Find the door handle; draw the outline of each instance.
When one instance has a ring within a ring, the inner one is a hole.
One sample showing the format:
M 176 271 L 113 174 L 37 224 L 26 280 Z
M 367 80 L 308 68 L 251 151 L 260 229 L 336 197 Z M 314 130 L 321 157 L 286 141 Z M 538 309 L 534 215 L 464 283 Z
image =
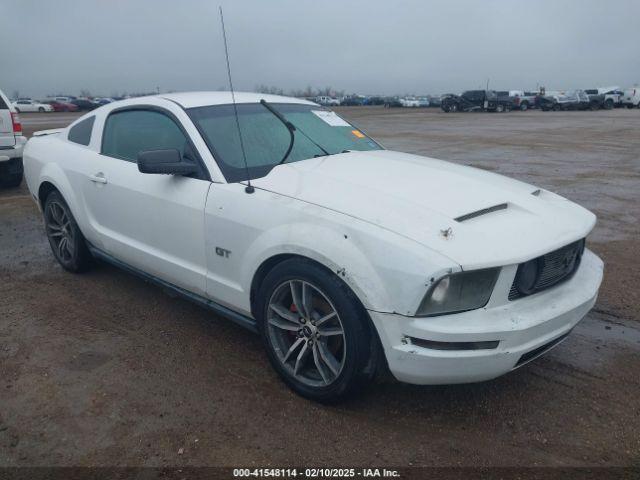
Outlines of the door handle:
M 100 172 L 89 176 L 89 180 L 96 183 L 106 184 L 107 180 L 102 172 Z

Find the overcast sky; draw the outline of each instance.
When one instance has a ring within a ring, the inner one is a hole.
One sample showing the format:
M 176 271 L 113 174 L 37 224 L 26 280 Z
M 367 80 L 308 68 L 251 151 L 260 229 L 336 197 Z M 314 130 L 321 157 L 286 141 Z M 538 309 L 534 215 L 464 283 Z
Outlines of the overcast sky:
M 485 85 L 488 78 L 493 89 L 534 89 L 539 84 L 550 90 L 616 85 L 626 87 L 640 82 L 640 0 L 394 0 L 268 0 L 0 0 L 0 88 L 8 95 L 41 97 L 53 93 L 79 94 L 82 88 L 96 95 L 112 95 L 124 92 L 218 89 L 227 85 L 222 38 L 217 8 L 223 5 L 236 90 L 252 90 L 261 83 L 286 89 L 329 86 L 349 92 L 391 94 L 456 92 Z

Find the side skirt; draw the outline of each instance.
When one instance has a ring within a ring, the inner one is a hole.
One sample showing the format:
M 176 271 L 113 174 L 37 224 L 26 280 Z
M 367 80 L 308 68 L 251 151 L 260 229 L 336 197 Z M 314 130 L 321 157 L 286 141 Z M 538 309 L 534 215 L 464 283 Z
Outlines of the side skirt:
M 174 285 L 161 279 L 129 265 L 115 258 L 109 254 L 97 248 L 92 245 L 88 244 L 88 249 L 93 256 L 129 273 L 130 273 L 150 283 L 152 283 L 169 290 L 184 298 L 211 310 L 217 314 L 228 319 L 253 332 L 258 334 L 257 320 L 239 313 L 215 302 L 211 300 Z

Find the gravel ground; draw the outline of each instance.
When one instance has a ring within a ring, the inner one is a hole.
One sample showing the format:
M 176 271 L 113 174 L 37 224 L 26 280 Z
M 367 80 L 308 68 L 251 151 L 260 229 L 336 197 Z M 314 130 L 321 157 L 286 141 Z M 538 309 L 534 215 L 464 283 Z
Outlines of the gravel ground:
M 383 378 L 357 398 L 338 406 L 320 406 L 291 394 L 270 368 L 256 336 L 186 301 L 170 297 L 160 289 L 104 264 L 84 275 L 67 274 L 54 262 L 44 235 L 41 218 L 24 184 L 19 188 L 0 192 L 0 466 L 346 466 L 640 466 L 640 276 L 639 261 L 640 111 L 563 112 L 513 112 L 505 114 L 445 114 L 437 110 L 400 110 L 365 107 L 338 110 L 389 148 L 432 156 L 499 172 L 557 192 L 597 212 L 600 220 L 588 243 L 606 262 L 605 282 L 595 308 L 564 343 L 545 356 L 497 380 L 475 385 L 416 387 Z M 63 126 L 75 116 L 67 114 L 22 115 L 26 132 Z

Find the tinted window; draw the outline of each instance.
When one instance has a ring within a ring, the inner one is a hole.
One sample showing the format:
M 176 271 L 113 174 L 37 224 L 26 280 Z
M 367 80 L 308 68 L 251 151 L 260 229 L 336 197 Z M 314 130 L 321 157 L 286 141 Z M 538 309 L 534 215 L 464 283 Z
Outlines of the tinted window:
M 382 148 L 370 138 L 332 112 L 317 106 L 298 104 L 273 104 L 271 105 L 296 127 L 293 147 L 286 161 L 290 163 L 324 155 L 323 149 L 330 154 L 340 153 L 346 150 L 378 150 Z M 237 108 L 242 137 L 250 178 L 257 178 L 265 175 L 281 161 L 290 144 L 290 135 L 288 130 L 278 118 L 264 106 L 259 104 L 239 104 Z M 217 161 L 227 181 L 236 182 L 247 178 L 233 105 L 216 105 L 189 109 L 188 113 L 198 128 Z
M 4 101 L 2 97 L 0 97 L 0 109 L 8 109 L 7 105 Z
M 87 146 L 90 144 L 91 136 L 95 117 L 90 117 L 78 123 L 71 128 L 68 135 L 68 140 L 75 143 Z
M 186 137 L 173 120 L 163 113 L 149 110 L 131 110 L 111 114 L 108 118 L 105 126 L 102 145 L 102 153 L 114 157 L 136 162 L 139 152 L 147 150 L 170 149 L 178 149 L 183 156 L 189 157 L 192 155 L 186 154 L 189 149 L 189 144 Z

